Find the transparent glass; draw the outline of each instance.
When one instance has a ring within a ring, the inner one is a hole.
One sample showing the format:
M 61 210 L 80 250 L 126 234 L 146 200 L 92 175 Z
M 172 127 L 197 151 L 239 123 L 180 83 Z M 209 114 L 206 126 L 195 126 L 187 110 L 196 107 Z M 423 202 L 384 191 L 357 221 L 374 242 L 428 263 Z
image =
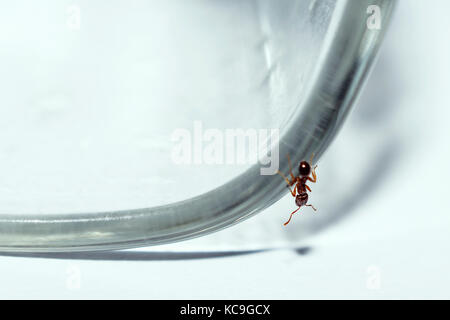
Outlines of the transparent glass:
M 79 1 L 73 6 L 69 1 L 49 0 L 39 1 L 19 0 L 12 2 L 3 1 L 0 16 L 0 40 L 3 48 L 0 52 L 0 84 L 2 88 L 0 152 L 1 199 L 0 204 L 0 251 L 43 252 L 105 250 L 162 244 L 198 237 L 233 225 L 248 218 L 273 204 L 288 191 L 278 177 L 260 175 L 260 165 L 175 165 L 171 159 L 173 144 L 171 134 L 178 129 L 192 130 L 193 122 L 200 120 L 206 128 L 280 128 L 280 171 L 288 171 L 283 155 L 289 154 L 294 163 L 315 154 L 316 162 L 327 148 L 346 117 L 372 65 L 392 11 L 393 1 L 271 0 L 237 1 L 214 0 L 128 1 Z M 367 29 L 368 5 L 379 5 L 383 21 L 379 30 Z

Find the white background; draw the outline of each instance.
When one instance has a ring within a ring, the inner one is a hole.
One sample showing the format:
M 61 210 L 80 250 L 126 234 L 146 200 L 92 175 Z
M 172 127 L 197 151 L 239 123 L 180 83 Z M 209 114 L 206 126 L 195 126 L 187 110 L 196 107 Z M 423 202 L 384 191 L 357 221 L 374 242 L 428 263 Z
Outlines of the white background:
M 346 201 L 348 213 L 336 222 L 291 247 L 266 250 L 218 252 L 199 250 L 199 240 L 159 248 L 156 252 L 148 248 L 123 252 L 28 256 L 5 254 L 0 257 L 0 298 L 70 298 L 247 299 L 351 298 L 449 298 L 450 274 L 450 206 L 448 182 L 450 175 L 450 91 L 449 86 L 450 58 L 449 15 L 450 4 L 446 1 L 399 1 L 393 21 L 380 53 L 378 62 L 352 114 L 331 148 L 319 163 L 322 174 L 337 164 L 350 180 L 355 179 L 360 163 L 372 163 L 369 179 L 356 190 L 349 190 L 357 197 Z M 282 221 L 292 209 L 292 198 L 286 197 L 269 210 Z M 320 192 L 320 183 L 338 187 L 347 185 L 345 176 L 330 180 L 325 173 L 313 191 Z M 242 232 L 256 228 L 255 217 L 236 227 Z M 332 188 L 323 188 L 328 194 L 320 193 L 314 204 L 320 208 L 320 199 L 332 198 Z M 352 137 L 355 132 L 368 132 L 358 139 Z M 302 220 L 296 217 L 294 223 L 301 224 Z

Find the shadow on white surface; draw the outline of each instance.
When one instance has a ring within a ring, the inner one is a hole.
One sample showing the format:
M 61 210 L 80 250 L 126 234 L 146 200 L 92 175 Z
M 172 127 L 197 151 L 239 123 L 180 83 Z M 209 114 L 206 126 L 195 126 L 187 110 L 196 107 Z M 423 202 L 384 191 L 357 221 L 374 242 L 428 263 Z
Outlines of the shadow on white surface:
M 31 258 L 80 260 L 92 260 L 115 261 L 160 261 L 183 260 L 191 260 L 206 259 L 231 257 L 261 253 L 271 251 L 270 249 L 266 250 L 233 251 L 211 252 L 157 252 L 135 251 L 115 251 L 93 252 L 69 253 L 29 253 L 25 254 L 15 253 L 0 253 L 0 256 L 10 257 Z M 311 251 L 311 247 L 302 247 L 294 250 L 298 255 L 308 255 Z

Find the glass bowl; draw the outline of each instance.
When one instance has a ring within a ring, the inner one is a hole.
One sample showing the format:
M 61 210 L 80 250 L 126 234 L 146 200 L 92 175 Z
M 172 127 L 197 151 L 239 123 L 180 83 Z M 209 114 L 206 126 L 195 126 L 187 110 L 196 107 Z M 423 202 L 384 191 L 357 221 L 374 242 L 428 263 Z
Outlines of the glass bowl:
M 174 242 L 201 236 L 231 226 L 252 216 L 279 200 L 289 190 L 274 170 L 268 170 L 273 164 L 283 172 L 288 172 L 287 154 L 294 164 L 314 154 L 314 162 L 320 159 L 345 119 L 372 65 L 392 11 L 393 1 L 295 0 L 276 1 L 265 0 L 243 1 L 204 0 L 188 1 L 77 1 L 76 5 L 68 1 L 50 0 L 38 1 L 17 0 L 3 5 L 0 22 L 2 104 L 0 111 L 2 134 L 0 138 L 0 181 L 0 251 L 53 252 L 120 249 Z M 271 163 L 260 165 L 256 149 L 248 152 L 253 161 L 229 161 L 210 163 L 203 157 L 206 147 L 200 147 L 201 157 L 196 159 L 198 140 L 205 140 L 205 132 L 221 134 L 238 129 L 269 132 Z M 191 161 L 176 161 L 176 151 L 179 134 L 188 134 L 192 140 Z M 381 14 L 380 28 L 369 28 L 372 6 L 377 6 Z

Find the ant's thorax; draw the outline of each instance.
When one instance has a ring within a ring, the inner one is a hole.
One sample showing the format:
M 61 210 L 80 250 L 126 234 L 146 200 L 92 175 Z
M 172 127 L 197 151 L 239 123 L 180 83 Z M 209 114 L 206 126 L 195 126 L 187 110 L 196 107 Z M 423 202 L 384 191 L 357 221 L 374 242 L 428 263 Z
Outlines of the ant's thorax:
M 299 177 L 297 178 L 298 180 L 297 187 L 298 193 L 302 193 L 306 192 L 305 184 L 306 184 L 308 177 Z

